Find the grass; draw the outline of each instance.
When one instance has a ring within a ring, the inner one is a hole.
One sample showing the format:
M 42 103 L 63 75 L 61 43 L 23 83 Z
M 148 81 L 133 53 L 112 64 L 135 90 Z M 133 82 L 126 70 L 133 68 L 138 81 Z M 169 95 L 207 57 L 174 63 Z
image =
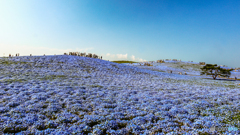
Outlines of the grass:
M 7 83 L 20 82 L 21 83 L 27 81 L 24 79 L 4 79 L 6 80 L 1 80 L 0 82 L 7 82 Z
M 213 115 L 218 117 L 220 116 L 225 118 L 221 121 L 221 122 L 225 124 L 230 124 L 238 128 L 240 128 L 240 123 L 239 125 L 240 118 L 240 114 L 239 110 L 230 110 L 227 112 L 221 113 L 218 111 L 213 112 Z
M 202 68 L 202 66 L 198 64 L 183 63 L 179 62 L 174 62 L 176 63 L 167 63 L 170 67 L 184 69 L 191 69 L 191 68 L 195 70 L 202 70 L 199 68 Z
M 67 78 L 67 76 L 63 75 L 49 75 L 45 76 L 39 80 L 48 80 L 61 79 Z
M 103 88 L 103 86 L 99 85 L 90 85 L 90 87 L 95 88 Z
M 192 85 L 210 86 L 219 87 L 223 87 L 233 89 L 240 88 L 240 85 L 237 85 L 233 83 L 235 82 L 225 81 L 221 81 L 221 82 L 217 80 L 215 80 L 203 81 L 206 79 L 202 78 L 201 82 L 200 80 L 194 80 L 196 79 L 191 80 L 179 79 L 177 80 L 169 78 L 165 78 L 167 79 L 160 80 L 163 82 L 168 83 L 180 83 Z
M 121 60 L 117 61 L 110 61 L 112 62 L 121 64 L 122 63 L 137 63 L 139 62 L 130 61 Z
M 0 64 L 8 65 L 13 64 L 20 64 L 18 63 L 23 64 L 27 64 L 29 62 L 18 62 L 6 60 L 0 60 Z

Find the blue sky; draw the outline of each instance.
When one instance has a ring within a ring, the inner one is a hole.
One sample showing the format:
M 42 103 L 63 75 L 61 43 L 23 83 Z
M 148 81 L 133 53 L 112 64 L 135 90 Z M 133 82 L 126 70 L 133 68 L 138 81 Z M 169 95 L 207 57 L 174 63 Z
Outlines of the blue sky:
M 120 59 L 140 61 L 146 60 L 153 61 L 160 59 L 180 59 L 183 61 L 193 61 L 197 62 L 202 61 L 209 63 L 223 65 L 227 65 L 231 67 L 240 67 L 240 1 L 234 0 L 229 1 L 213 0 L 151 0 L 153 1 L 145 0 L 0 0 L 0 56 L 11 54 L 20 53 L 20 55 L 29 55 L 31 52 L 33 55 L 54 54 L 63 54 L 64 52 L 75 51 L 91 53 L 102 55 L 104 59 L 111 60 L 120 60 Z

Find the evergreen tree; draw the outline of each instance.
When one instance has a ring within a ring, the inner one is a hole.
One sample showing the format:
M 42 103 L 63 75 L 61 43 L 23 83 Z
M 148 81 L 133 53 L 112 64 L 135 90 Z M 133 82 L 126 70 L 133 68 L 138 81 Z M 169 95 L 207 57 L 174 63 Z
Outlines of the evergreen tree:
M 212 76 L 214 80 L 216 79 L 218 75 L 224 77 L 230 77 L 231 73 L 230 71 L 234 70 L 232 69 L 224 69 L 219 66 L 217 66 L 217 64 L 207 64 L 202 68 L 200 69 L 202 70 L 201 75 L 207 74 L 205 75 L 212 75 Z

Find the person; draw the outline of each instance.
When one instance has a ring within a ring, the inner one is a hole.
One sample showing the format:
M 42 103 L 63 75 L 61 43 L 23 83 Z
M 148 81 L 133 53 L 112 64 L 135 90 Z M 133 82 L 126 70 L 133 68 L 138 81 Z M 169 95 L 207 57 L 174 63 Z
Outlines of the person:
M 235 80 L 237 80 L 237 77 L 235 77 Z
M 102 60 L 102 55 L 101 58 Z

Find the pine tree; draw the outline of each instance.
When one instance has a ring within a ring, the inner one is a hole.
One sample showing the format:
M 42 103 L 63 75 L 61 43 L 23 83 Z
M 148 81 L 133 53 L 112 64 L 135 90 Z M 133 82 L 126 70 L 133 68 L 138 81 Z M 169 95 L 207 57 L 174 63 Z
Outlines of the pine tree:
M 217 66 L 217 64 L 207 64 L 202 68 L 200 69 L 202 70 L 201 75 L 207 74 L 205 75 L 212 75 L 212 76 L 214 80 L 216 79 L 218 75 L 224 77 L 230 77 L 231 73 L 230 71 L 234 70 L 232 69 L 224 69 L 219 66 Z

